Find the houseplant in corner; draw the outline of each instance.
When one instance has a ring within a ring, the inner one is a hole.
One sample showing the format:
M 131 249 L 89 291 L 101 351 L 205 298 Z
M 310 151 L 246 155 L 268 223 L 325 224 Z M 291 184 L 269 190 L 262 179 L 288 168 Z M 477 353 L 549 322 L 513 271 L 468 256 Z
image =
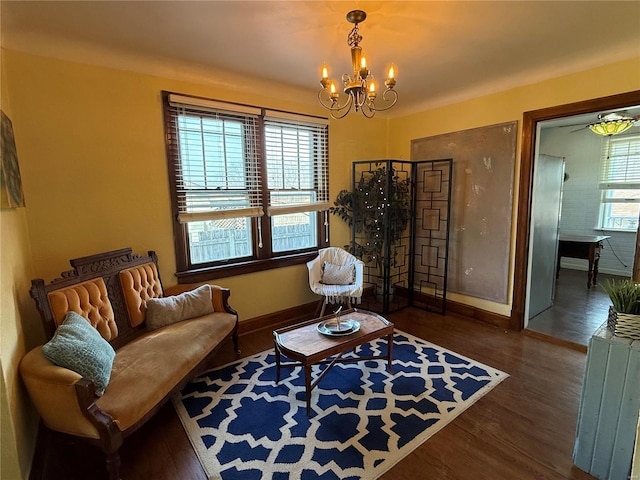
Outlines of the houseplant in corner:
M 601 286 L 609 296 L 612 303 L 609 309 L 609 313 L 607 323 L 609 330 L 616 336 L 640 340 L 640 285 L 629 279 L 619 281 L 609 280 Z
M 333 206 L 328 211 L 344 220 L 353 230 L 353 242 L 344 248 L 360 259 L 373 270 L 381 285 L 377 285 L 378 293 L 386 290 L 382 284 L 389 275 L 389 269 L 396 266 L 396 246 L 408 230 L 411 218 L 411 178 L 400 176 L 391 162 L 386 161 L 378 163 L 373 162 L 370 169 L 361 173 L 360 179 L 355 183 L 353 191 L 343 190 L 339 192 Z

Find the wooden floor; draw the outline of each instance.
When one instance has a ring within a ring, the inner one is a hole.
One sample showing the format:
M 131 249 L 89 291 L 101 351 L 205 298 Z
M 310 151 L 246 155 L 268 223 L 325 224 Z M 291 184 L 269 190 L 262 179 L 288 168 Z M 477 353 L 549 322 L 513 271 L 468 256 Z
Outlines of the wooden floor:
M 410 308 L 388 315 L 397 328 L 504 371 L 511 376 L 382 476 L 386 480 L 462 480 L 593 479 L 572 464 L 572 453 L 586 357 L 584 353 L 526 335 L 450 315 L 442 316 Z M 172 407 L 169 403 L 153 419 L 127 440 L 122 448 L 122 475 L 124 480 L 206 480 L 205 475 Z M 57 480 L 80 480 L 105 478 L 102 457 L 98 451 L 84 444 L 55 435 L 49 443 L 45 456 L 34 465 L 34 479 Z M 250 355 L 272 347 L 272 335 L 268 331 L 241 338 L 243 355 Z M 230 346 L 219 355 L 220 365 L 234 359 Z
M 600 285 L 609 280 L 619 280 L 623 278 L 604 274 L 598 274 L 598 285 L 587 288 L 587 273 L 584 271 L 561 269 L 559 277 L 556 282 L 556 289 L 552 307 L 542 312 L 529 321 L 527 329 L 532 333 L 551 337 L 560 341 L 580 346 L 584 352 L 592 335 L 607 319 L 608 311 L 611 301 Z

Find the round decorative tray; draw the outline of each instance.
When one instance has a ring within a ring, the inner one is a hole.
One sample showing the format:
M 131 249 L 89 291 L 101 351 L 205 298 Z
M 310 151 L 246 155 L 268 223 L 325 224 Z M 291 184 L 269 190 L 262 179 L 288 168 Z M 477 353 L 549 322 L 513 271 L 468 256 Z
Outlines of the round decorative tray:
M 339 336 L 352 334 L 356 332 L 360 329 L 360 323 L 355 320 L 346 318 L 337 323 L 336 319 L 332 319 L 321 322 L 317 325 L 317 330 L 321 333 L 328 336 Z

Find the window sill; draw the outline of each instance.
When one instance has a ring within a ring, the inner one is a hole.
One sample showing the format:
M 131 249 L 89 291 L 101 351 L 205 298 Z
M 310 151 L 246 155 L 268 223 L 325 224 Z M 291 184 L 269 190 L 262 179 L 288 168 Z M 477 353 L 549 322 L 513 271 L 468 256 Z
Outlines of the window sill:
M 175 272 L 179 284 L 207 282 L 206 281 L 273 269 L 295 265 L 304 264 L 317 257 L 317 251 L 312 251 L 288 256 L 261 260 L 256 260 L 223 266 L 212 267 Z

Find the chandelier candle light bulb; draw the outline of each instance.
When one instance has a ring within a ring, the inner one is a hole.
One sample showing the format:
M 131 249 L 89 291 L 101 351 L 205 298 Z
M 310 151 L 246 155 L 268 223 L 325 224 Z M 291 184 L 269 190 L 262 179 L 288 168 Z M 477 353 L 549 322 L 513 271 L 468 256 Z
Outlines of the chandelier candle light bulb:
M 330 92 L 331 99 L 333 103 L 336 103 L 339 97 L 339 93 L 336 91 L 336 87 L 334 83 L 332 81 L 330 84 Z
M 372 80 L 369 85 L 369 87 L 368 96 L 371 101 L 375 100 L 375 99 L 377 95 L 375 89 L 375 84 Z
M 356 112 L 360 111 L 366 118 L 372 118 L 377 111 L 384 111 L 393 107 L 397 103 L 398 95 L 395 89 L 397 71 L 393 63 L 389 69 L 387 78 L 384 83 L 386 88 L 380 97 L 384 103 L 380 106 L 376 105 L 375 101 L 377 97 L 376 87 L 368 67 L 366 58 L 362 53 L 362 49 L 359 45 L 363 37 L 359 34 L 358 25 L 366 19 L 366 12 L 359 10 L 353 10 L 347 14 L 346 20 L 354 25 L 347 38 L 347 43 L 350 47 L 353 72 L 353 78 L 347 74 L 342 74 L 343 90 L 346 98 L 342 103 L 334 82 L 329 79 L 327 66 L 323 64 L 321 82 L 322 88 L 318 93 L 318 100 L 321 105 L 330 111 L 331 117 L 335 119 L 344 118 L 352 109 Z
M 359 75 L 362 80 L 366 79 L 369 74 L 369 71 L 367 67 L 366 61 L 366 57 L 362 56 L 360 62 L 360 68 Z
M 389 69 L 388 76 L 385 82 L 385 86 L 387 86 L 387 88 L 392 88 L 394 87 L 396 83 L 395 76 L 396 75 L 395 66 L 392 64 Z

